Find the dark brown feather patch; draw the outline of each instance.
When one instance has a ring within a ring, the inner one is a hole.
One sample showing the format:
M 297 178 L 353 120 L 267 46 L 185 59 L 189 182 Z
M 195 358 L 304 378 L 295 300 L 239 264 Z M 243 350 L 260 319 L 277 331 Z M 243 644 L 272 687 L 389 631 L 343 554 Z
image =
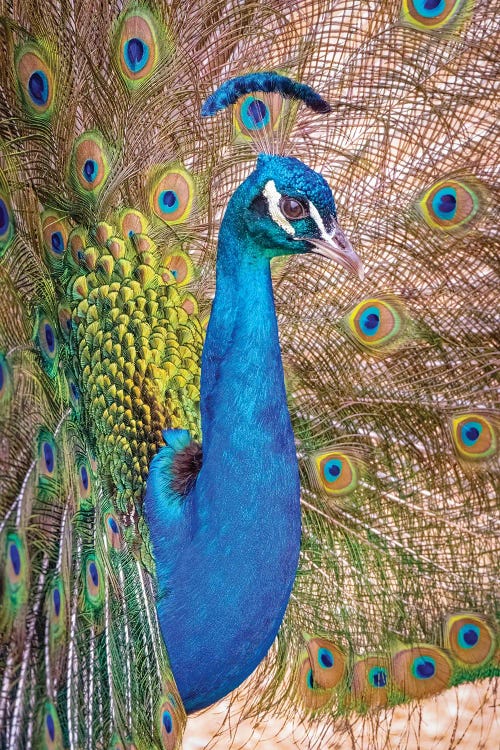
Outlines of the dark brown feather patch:
M 193 441 L 181 451 L 177 452 L 173 460 L 172 471 L 172 480 L 171 485 L 173 490 L 177 493 L 184 496 L 188 494 L 195 484 L 197 477 L 202 465 L 202 446 L 200 443 Z

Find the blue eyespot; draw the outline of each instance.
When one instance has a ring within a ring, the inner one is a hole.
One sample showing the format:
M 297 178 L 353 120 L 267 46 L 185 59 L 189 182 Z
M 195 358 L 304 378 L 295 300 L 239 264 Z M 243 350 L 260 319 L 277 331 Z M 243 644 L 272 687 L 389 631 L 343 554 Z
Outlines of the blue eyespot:
M 0 197 L 0 236 L 5 235 L 9 229 L 10 221 L 9 212 L 6 205 L 4 201 Z
M 49 96 L 49 89 L 47 75 L 41 70 L 36 70 L 31 75 L 28 82 L 28 92 L 34 104 L 40 106 L 47 104 Z
M 55 349 L 55 339 L 54 334 L 52 328 L 50 324 L 46 323 L 44 328 L 46 344 L 49 352 L 53 353 Z
M 52 473 L 54 469 L 54 454 L 53 449 L 50 443 L 44 442 L 43 447 L 44 459 L 46 468 L 49 473 Z
M 99 582 L 99 576 L 96 564 L 92 561 L 91 561 L 89 565 L 89 572 L 93 583 L 95 587 L 97 587 Z
M 374 667 L 369 671 L 368 678 L 369 682 L 372 687 L 378 688 L 382 688 L 386 686 L 387 682 L 387 672 L 385 668 L 379 667 Z
M 173 728 L 173 724 L 172 717 L 170 713 L 170 712 L 165 710 L 163 713 L 162 718 L 162 722 L 166 732 L 169 734 L 172 732 Z
M 40 350 L 40 353 L 47 370 L 52 377 L 55 373 L 55 366 L 57 358 L 57 338 L 53 327 L 48 318 L 43 313 L 40 314 L 35 335 L 35 341 Z
M 469 649 L 474 647 L 478 643 L 480 636 L 480 628 L 470 622 L 459 629 L 458 636 L 458 642 L 461 647 L 465 649 Z
M 256 130 L 261 129 L 269 123 L 270 119 L 270 111 L 266 104 L 261 100 L 254 97 L 248 97 L 243 103 L 241 109 L 241 119 L 244 126 L 249 130 Z
M 342 472 L 342 461 L 338 459 L 331 459 L 325 464 L 324 469 L 324 475 L 327 482 L 333 482 L 337 480 L 340 476 Z
M 88 472 L 85 466 L 82 466 L 80 470 L 80 474 L 82 483 L 84 490 L 87 490 L 89 486 L 89 481 Z
M 179 205 L 179 200 L 177 194 L 172 190 L 165 190 L 160 193 L 159 199 L 160 205 L 163 212 L 170 213 L 176 211 Z
M 74 400 L 79 400 L 79 392 L 77 387 L 74 382 L 71 382 L 70 386 L 71 390 L 72 398 L 73 396 Z
M 55 738 L 55 724 L 52 716 L 49 712 L 46 716 L 46 725 L 49 736 L 51 741 L 54 742 Z
M 466 423 L 462 425 L 461 430 L 461 437 L 464 444 L 469 447 L 473 446 L 479 438 L 483 430 L 483 426 L 478 422 L 472 421 Z
M 15 575 L 19 576 L 21 569 L 21 559 L 17 545 L 15 543 L 11 543 L 9 547 L 9 553 L 12 566 Z
M 441 14 L 446 7 L 446 0 L 414 0 L 415 9 L 425 17 L 430 18 L 434 18 Z
M 4 376 L 4 370 L 3 365 L 0 361 L 0 392 L 2 391 L 5 379 Z
M 149 59 L 150 54 L 148 45 L 141 39 L 134 36 L 125 43 L 124 48 L 125 61 L 129 69 L 134 73 L 140 72 L 146 65 Z
M 97 177 L 98 173 L 98 165 L 96 161 L 92 159 L 87 159 L 84 164 L 82 172 L 83 172 L 83 176 L 86 181 L 90 183 L 94 182 Z
M 57 617 L 60 613 L 61 602 L 61 598 L 59 588 L 56 587 L 53 592 L 53 597 L 54 611 Z
M 318 649 L 318 662 L 322 668 L 328 669 L 334 666 L 334 657 L 332 653 L 329 649 L 323 648 Z
M 359 324 L 364 335 L 368 336 L 372 336 L 376 335 L 380 326 L 380 312 L 378 308 L 374 306 L 370 306 L 365 309 L 360 317 Z
M 119 532 L 118 526 L 115 520 L 111 515 L 108 519 L 108 524 L 111 530 L 115 534 Z
M 414 676 L 418 679 L 429 679 L 433 677 L 436 671 L 436 666 L 435 659 L 429 656 L 424 656 L 416 658 L 413 662 L 412 667 L 412 672 Z
M 457 192 L 455 188 L 451 187 L 444 187 L 436 193 L 432 200 L 432 208 L 435 214 L 441 219 L 450 220 L 454 218 L 457 210 Z
M 51 246 L 53 251 L 57 254 L 61 254 L 64 250 L 64 241 L 62 235 L 63 234 L 60 231 L 52 233 L 51 238 Z

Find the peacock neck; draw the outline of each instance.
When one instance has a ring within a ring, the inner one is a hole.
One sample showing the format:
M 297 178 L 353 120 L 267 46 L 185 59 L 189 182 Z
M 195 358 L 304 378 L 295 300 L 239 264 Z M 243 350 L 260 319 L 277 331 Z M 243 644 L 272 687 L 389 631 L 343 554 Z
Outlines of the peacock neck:
M 219 240 L 216 292 L 202 358 L 201 395 L 201 416 L 205 467 L 214 458 L 220 464 L 221 450 L 240 466 L 249 454 L 249 441 L 263 450 L 278 448 L 290 455 L 290 460 L 296 461 L 293 435 L 288 412 L 270 271 L 269 259 L 263 256 L 262 249 L 226 230 L 223 223 Z M 244 241 L 244 252 L 240 251 Z
M 300 544 L 300 488 L 294 438 L 287 406 L 269 264 L 259 250 L 222 225 L 219 243 L 216 293 L 202 357 L 201 409 L 203 441 L 203 464 L 193 489 L 182 504 L 163 504 L 160 494 L 151 498 L 148 510 L 160 586 L 158 614 L 178 688 L 188 713 L 203 708 L 234 689 L 252 672 L 268 651 L 281 625 L 296 573 Z

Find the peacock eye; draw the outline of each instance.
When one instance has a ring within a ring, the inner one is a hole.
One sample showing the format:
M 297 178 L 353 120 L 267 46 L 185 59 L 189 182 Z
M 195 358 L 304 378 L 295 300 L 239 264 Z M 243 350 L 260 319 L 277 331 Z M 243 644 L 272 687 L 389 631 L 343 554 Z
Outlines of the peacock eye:
M 287 196 L 282 196 L 280 200 L 280 208 L 282 212 L 287 219 L 294 220 L 305 218 L 309 216 L 309 208 L 307 202 L 300 199 L 294 198 Z

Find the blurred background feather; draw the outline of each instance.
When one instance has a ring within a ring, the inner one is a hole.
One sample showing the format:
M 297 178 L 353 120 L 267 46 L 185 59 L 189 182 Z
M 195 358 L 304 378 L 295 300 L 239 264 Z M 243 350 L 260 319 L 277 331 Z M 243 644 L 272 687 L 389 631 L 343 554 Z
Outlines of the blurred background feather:
M 340 219 L 367 268 L 363 283 L 317 260 L 295 258 L 274 264 L 274 287 L 289 399 L 302 478 L 303 540 L 299 572 L 280 636 L 255 674 L 214 712 L 189 720 L 185 746 L 209 747 L 257 747 L 261 737 L 290 736 L 294 747 L 490 748 L 499 736 L 494 714 L 499 666 L 497 610 L 498 578 L 498 149 L 497 126 L 498 7 L 484 0 L 289 0 L 205 0 L 146 4 L 79 0 L 1 1 L 0 188 L 0 561 L 0 739 L 2 747 L 176 747 L 185 721 L 155 619 L 153 559 L 140 505 L 149 462 L 160 445 L 163 426 L 187 428 L 199 438 L 199 354 L 213 294 L 216 235 L 223 208 L 262 150 L 295 156 L 323 174 L 335 191 Z M 272 68 L 312 85 L 333 106 L 330 115 L 315 114 L 271 94 L 259 96 L 262 123 L 248 117 L 248 96 L 223 115 L 202 122 L 201 101 L 228 77 Z

